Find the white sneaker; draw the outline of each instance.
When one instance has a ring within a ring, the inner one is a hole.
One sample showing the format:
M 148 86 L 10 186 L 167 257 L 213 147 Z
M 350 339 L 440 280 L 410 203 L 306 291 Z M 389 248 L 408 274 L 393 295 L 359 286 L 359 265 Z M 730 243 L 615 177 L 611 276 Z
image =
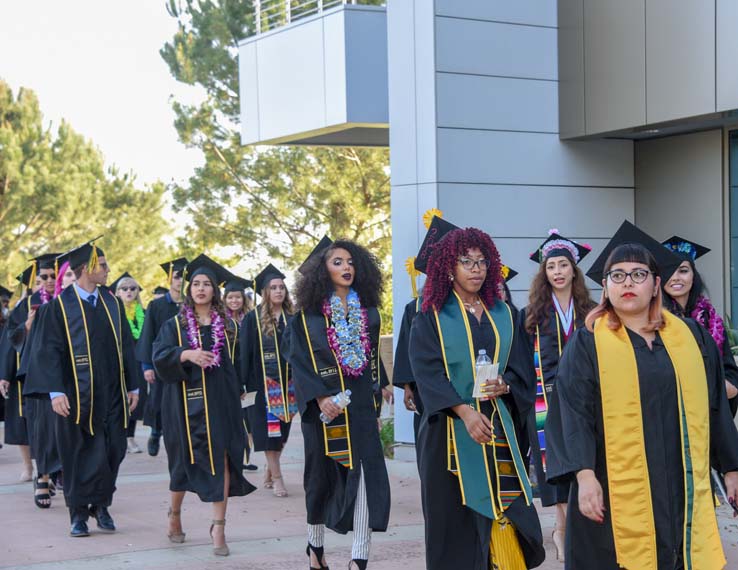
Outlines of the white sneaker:
M 142 451 L 137 444 L 134 438 L 127 438 L 127 449 L 128 453 L 142 453 Z

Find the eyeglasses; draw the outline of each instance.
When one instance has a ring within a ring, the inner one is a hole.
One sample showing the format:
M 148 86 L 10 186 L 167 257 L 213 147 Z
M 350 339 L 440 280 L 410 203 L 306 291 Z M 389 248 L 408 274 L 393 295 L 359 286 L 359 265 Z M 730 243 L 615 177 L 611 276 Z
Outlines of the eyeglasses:
M 126 292 L 130 291 L 135 292 L 139 290 L 139 287 L 135 286 L 122 286 L 124 287 L 120 287 L 120 290 L 124 292 Z
M 623 284 L 626 280 L 629 276 L 634 284 L 640 284 L 646 281 L 649 275 L 654 273 L 645 269 L 636 269 L 630 272 L 626 272 L 621 270 L 615 270 L 607 272 L 606 276 L 615 284 Z
M 49 274 L 39 274 L 38 277 L 40 279 L 43 281 L 45 281 L 49 279 L 55 279 L 55 274 L 53 273 Z
M 466 257 L 458 258 L 458 262 L 467 270 L 471 270 L 475 267 L 485 270 L 489 268 L 490 264 L 490 260 L 484 259 L 474 260 Z

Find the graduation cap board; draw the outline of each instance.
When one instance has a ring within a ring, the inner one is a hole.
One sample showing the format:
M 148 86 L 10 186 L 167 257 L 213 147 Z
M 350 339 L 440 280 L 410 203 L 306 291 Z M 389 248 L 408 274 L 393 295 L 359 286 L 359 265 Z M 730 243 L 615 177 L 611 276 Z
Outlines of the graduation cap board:
M 415 269 L 425 274 L 432 252 L 433 246 L 437 243 L 447 234 L 452 231 L 461 228 L 441 218 L 436 215 L 432 219 L 418 253 L 415 259 Z
M 570 258 L 576 265 L 591 251 L 591 247 L 586 244 L 580 244 L 573 240 L 560 235 L 556 229 L 549 230 L 549 237 L 528 257 L 533 261 L 540 264 L 549 258 L 563 256 Z
M 604 277 L 603 273 L 605 264 L 612 251 L 617 247 L 624 244 L 639 244 L 647 248 L 655 257 L 659 270 L 659 274 L 663 282 L 669 279 L 683 261 L 679 256 L 639 228 L 625 220 L 586 273 L 586 275 L 600 286 Z
M 75 269 L 80 266 L 87 265 L 88 271 L 91 272 L 97 268 L 99 257 L 104 257 L 104 251 L 96 246 L 95 242 L 103 236 L 99 236 L 85 243 L 56 257 L 55 262 L 57 267 L 68 261 L 71 268 Z
M 271 263 L 261 271 L 255 278 L 255 291 L 261 294 L 264 288 L 268 285 L 271 280 L 276 278 L 283 279 L 287 277 Z
M 166 287 L 158 286 L 153 290 L 152 294 L 155 295 L 162 295 L 166 294 L 169 290 Z
M 0 298 L 5 298 L 10 299 L 13 295 L 12 291 L 8 289 L 3 286 L 0 286 Z
M 333 244 L 333 240 L 326 235 L 325 234 L 304 261 L 298 268 L 298 272 L 304 275 L 307 268 L 310 264 L 312 260 L 321 255 Z M 261 291 L 259 284 L 257 281 L 257 290 Z
M 30 259 L 31 265 L 24 270 L 16 279 L 23 285 L 29 288 L 33 287 L 35 285 L 36 277 L 41 269 L 55 269 L 55 261 L 59 254 L 57 253 L 47 253 Z
M 240 292 L 245 293 L 245 289 L 253 287 L 253 282 L 250 280 L 236 276 L 233 277 L 233 278 L 225 283 L 225 293 L 227 294 L 231 292 Z
M 207 275 L 213 282 L 215 286 L 220 287 L 224 283 L 233 279 L 235 276 L 223 266 L 216 262 L 205 254 L 200 254 L 186 266 L 185 273 L 185 278 L 191 282 L 194 277 L 201 274 Z
M 170 285 L 175 272 L 180 272 L 181 274 L 188 265 L 188 261 L 186 257 L 182 257 L 160 264 L 160 267 L 164 270 L 168 277 L 167 281 Z
M 666 247 L 684 259 L 690 259 L 694 261 L 711 251 L 709 248 L 677 236 L 673 236 L 661 243 Z
M 518 275 L 518 272 L 508 266 L 503 264 L 501 268 L 501 272 L 503 277 L 506 282 L 508 282 Z
M 114 293 L 116 292 L 118 285 L 122 279 L 127 278 L 132 278 L 132 277 L 129 272 L 126 271 L 116 279 L 113 281 L 109 287 Z

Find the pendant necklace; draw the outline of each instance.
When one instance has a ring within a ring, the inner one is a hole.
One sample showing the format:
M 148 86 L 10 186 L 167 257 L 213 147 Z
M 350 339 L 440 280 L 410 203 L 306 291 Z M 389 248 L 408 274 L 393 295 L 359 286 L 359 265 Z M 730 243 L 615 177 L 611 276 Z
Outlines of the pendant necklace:
M 465 307 L 471 314 L 475 314 L 476 310 L 474 306 L 478 306 L 481 305 L 481 300 L 477 299 L 472 303 L 462 302 Z

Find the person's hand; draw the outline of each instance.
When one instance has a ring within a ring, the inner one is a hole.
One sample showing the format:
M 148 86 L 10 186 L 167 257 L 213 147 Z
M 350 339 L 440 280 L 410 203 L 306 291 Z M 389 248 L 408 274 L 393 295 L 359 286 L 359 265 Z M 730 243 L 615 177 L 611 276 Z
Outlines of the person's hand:
M 480 444 L 484 444 L 489 443 L 492 439 L 492 428 L 490 420 L 485 415 L 466 405 L 462 405 L 454 408 L 454 409 L 463 421 L 468 432 L 474 441 Z
M 497 380 L 490 380 L 486 382 L 482 382 L 480 386 L 483 397 L 482 399 L 487 400 L 494 399 L 500 396 L 510 393 L 510 386 L 504 382 L 503 377 L 498 375 Z
M 318 406 L 323 414 L 328 418 L 329 422 L 336 418 L 340 414 L 342 410 L 339 406 L 332 401 L 333 396 L 326 396 L 317 399 Z
M 577 480 L 579 488 L 578 495 L 579 508 L 581 513 L 587 518 L 598 523 L 603 523 L 605 510 L 602 486 L 591 469 L 585 469 L 577 472 Z
M 413 398 L 414 398 L 412 389 L 407 385 L 404 387 L 404 391 L 403 402 L 405 407 L 408 411 L 415 412 L 417 411 L 416 405 Z
M 726 489 L 726 493 L 729 500 L 732 499 L 733 503 L 731 504 L 738 506 L 738 471 L 733 471 L 724 474 L 724 480 Z M 738 514 L 734 511 L 733 515 L 735 518 Z
M 147 383 L 152 384 L 155 382 L 156 375 L 155 374 L 155 370 L 151 369 L 149 370 L 145 370 L 144 373 L 144 378 Z
M 214 353 L 200 349 L 194 350 L 186 350 L 182 352 L 181 359 L 183 361 L 187 360 L 200 367 L 205 368 L 213 363 L 215 357 Z
M 139 398 L 139 394 L 129 390 L 128 395 L 129 413 L 133 413 L 136 408 L 138 404 Z
M 60 395 L 52 399 L 52 408 L 54 412 L 63 417 L 68 417 L 70 413 L 70 407 L 68 399 L 66 395 Z
M 2 397 L 7 399 L 9 396 L 9 392 L 10 382 L 7 380 L 2 379 L 4 380 L 0 380 L 0 394 Z
M 246 392 L 244 392 L 240 394 L 240 398 L 241 400 L 245 400 L 246 398 Z
M 382 389 L 382 396 L 384 400 L 387 404 L 393 404 L 394 400 L 394 395 L 392 387 L 385 387 L 383 388 Z
M 28 314 L 27 319 L 25 323 L 25 326 L 26 332 L 29 332 L 35 319 L 36 313 L 37 313 L 37 309 L 31 309 Z
M 727 396 L 728 399 L 732 399 L 738 396 L 738 388 L 736 388 L 733 384 L 726 380 L 725 379 L 725 384 Z

